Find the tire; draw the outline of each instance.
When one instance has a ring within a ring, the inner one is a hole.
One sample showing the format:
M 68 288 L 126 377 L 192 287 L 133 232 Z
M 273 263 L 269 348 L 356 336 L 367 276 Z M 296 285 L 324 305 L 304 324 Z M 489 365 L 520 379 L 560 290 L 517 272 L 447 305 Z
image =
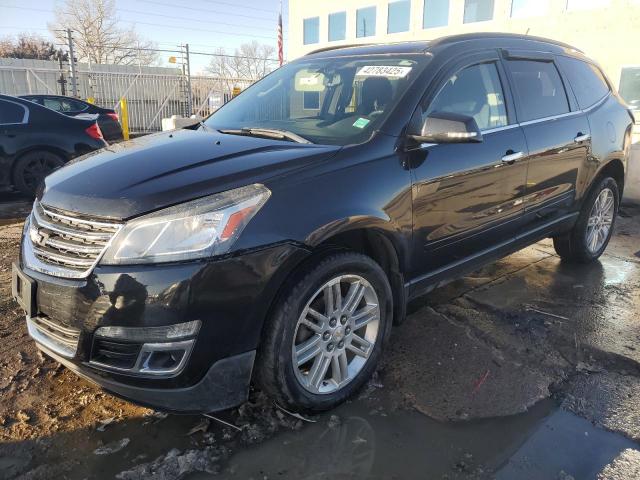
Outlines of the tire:
M 344 401 L 356 392 L 373 374 L 391 329 L 393 314 L 392 292 L 386 275 L 378 264 L 365 255 L 349 252 L 332 252 L 309 262 L 286 284 L 267 321 L 257 359 L 255 380 L 258 386 L 280 404 L 294 410 L 311 411 L 322 411 L 330 409 Z M 330 309 L 331 302 L 337 304 L 337 284 L 340 288 L 342 309 Z M 310 308 L 319 315 L 305 314 L 305 323 L 301 321 L 303 311 L 308 312 Z M 333 292 L 331 301 L 325 300 L 325 292 Z M 369 347 L 355 337 L 369 341 Z M 359 298 L 358 302 L 349 302 L 349 298 Z M 359 292 L 363 295 L 348 296 Z M 377 302 L 377 309 L 373 306 Z
M 13 177 L 15 187 L 25 195 L 34 196 L 39 185 L 47 175 L 64 165 L 65 162 L 63 158 L 56 154 L 45 150 L 38 150 L 29 152 L 20 157 L 16 163 L 14 168 Z
M 594 261 L 600 257 L 606 248 L 612 235 L 619 206 L 619 189 L 616 181 L 609 176 L 598 180 L 585 199 L 577 221 L 572 230 L 568 232 L 553 238 L 555 252 L 565 261 L 575 263 L 588 263 Z M 605 208 L 612 202 L 612 208 Z M 607 226 L 606 231 L 599 229 Z

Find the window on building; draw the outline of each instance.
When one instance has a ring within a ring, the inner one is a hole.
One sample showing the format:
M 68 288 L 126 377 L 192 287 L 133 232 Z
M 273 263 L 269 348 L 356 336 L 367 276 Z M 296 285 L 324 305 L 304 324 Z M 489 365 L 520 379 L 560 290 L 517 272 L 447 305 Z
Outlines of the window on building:
M 306 45 L 310 44 L 319 43 L 319 17 L 315 17 L 311 18 L 303 19 L 303 43 Z
M 374 36 L 376 31 L 376 6 L 361 8 L 356 11 L 356 37 L 360 38 L 363 37 Z
M 408 31 L 410 26 L 410 0 L 398 0 L 388 3 L 388 18 L 387 33 L 395 33 Z
M 622 68 L 619 92 L 623 98 L 632 109 L 640 111 L 640 66 L 635 67 L 626 67 Z M 636 119 L 640 120 L 640 115 L 636 115 Z
M 431 28 L 440 27 L 448 25 L 449 15 L 449 0 L 424 0 L 423 23 L 423 28 Z
M 595 66 L 591 64 L 577 59 L 566 57 L 560 57 L 560 64 L 576 96 L 578 104 L 582 109 L 590 107 L 604 97 L 609 91 L 609 87 L 601 71 Z
M 610 5 L 611 0 L 566 0 L 566 10 L 582 10 L 600 8 L 604 8 Z
M 329 14 L 328 22 L 329 26 L 328 35 L 328 41 L 335 41 L 344 40 L 346 37 L 346 12 L 338 12 L 336 13 Z
M 512 0 L 511 9 L 511 18 L 522 18 L 547 15 L 550 9 L 550 0 Z
M 506 126 L 508 122 L 503 92 L 497 69 L 494 63 L 486 63 L 468 67 L 450 77 L 423 114 L 423 118 L 434 112 L 456 113 L 473 117 L 481 130 L 486 130 Z
M 494 7 L 494 0 L 465 0 L 464 17 L 464 23 L 471 23 L 475 22 L 488 21 L 493 19 Z
M 521 106 L 521 121 L 528 121 L 568 113 L 570 109 L 566 92 L 559 73 L 554 63 L 549 62 L 522 60 L 515 60 L 507 62 Z
M 7 124 L 22 123 L 24 119 L 26 111 L 26 108 L 19 104 L 0 100 L 0 124 Z

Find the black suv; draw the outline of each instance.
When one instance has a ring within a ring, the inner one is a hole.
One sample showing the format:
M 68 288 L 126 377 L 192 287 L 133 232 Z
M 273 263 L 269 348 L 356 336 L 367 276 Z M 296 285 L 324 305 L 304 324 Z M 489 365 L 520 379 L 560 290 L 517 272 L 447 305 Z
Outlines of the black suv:
M 84 377 L 125 398 L 166 410 L 196 412 L 224 409 L 245 401 L 251 380 L 289 408 L 319 410 L 331 408 L 356 391 L 374 371 L 392 326 L 404 320 L 406 302 L 466 272 L 549 236 L 564 261 L 591 262 L 599 257 L 609 242 L 624 183 L 633 118 L 599 67 L 573 47 L 538 38 L 498 34 L 475 34 L 424 42 L 331 48 L 317 51 L 274 71 L 198 125 L 113 146 L 70 163 L 47 178 L 25 227 L 20 260 L 13 273 L 13 293 L 26 311 L 29 332 L 42 350 Z

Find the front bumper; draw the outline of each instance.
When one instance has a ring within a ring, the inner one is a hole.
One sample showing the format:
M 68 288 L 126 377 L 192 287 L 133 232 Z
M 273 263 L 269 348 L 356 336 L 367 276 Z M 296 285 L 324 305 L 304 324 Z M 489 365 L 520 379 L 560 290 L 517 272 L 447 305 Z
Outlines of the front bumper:
M 264 319 L 281 284 L 291 271 L 307 254 L 306 249 L 286 243 L 215 261 L 123 267 L 96 267 L 88 278 L 79 280 L 64 279 L 32 271 L 20 264 L 20 272 L 34 283 L 32 318 L 28 319 L 30 333 L 40 349 L 78 374 L 119 396 L 147 406 L 177 412 L 205 412 L 230 408 L 243 402 L 247 396 L 255 353 L 259 343 Z M 96 330 L 104 326 L 135 327 L 163 327 L 195 320 L 201 322 L 194 345 L 183 368 L 174 375 L 157 378 L 103 367 L 95 362 Z M 47 322 L 55 322 L 54 334 L 61 336 L 62 343 L 71 338 L 69 349 L 65 350 L 38 335 L 40 327 L 46 334 Z

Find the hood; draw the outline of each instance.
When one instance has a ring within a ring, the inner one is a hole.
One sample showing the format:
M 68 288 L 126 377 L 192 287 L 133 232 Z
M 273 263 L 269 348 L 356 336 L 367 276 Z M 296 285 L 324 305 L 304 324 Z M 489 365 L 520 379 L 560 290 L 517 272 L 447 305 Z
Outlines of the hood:
M 97 151 L 72 161 L 46 178 L 44 188 L 38 196 L 43 204 L 64 210 L 94 216 L 118 219 L 126 219 L 155 210 L 211 194 L 254 183 L 264 183 L 271 179 L 314 164 L 334 155 L 341 147 L 293 143 L 267 139 L 224 134 L 214 131 L 185 129 L 146 136 Z

